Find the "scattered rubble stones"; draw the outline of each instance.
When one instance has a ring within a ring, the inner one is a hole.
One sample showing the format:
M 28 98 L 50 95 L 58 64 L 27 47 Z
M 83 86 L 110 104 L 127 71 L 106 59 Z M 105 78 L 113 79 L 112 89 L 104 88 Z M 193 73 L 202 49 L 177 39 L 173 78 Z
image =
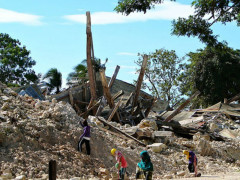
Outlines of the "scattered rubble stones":
M 161 143 L 154 143 L 155 139 L 159 133 L 154 118 L 142 120 L 138 126 L 132 127 L 128 125 L 121 126 L 120 124 L 114 122 L 110 122 L 111 125 L 131 134 L 137 133 L 139 138 L 149 146 L 145 147 L 140 146 L 134 141 L 126 137 L 121 138 L 106 130 L 104 131 L 100 128 L 105 127 L 95 116 L 89 116 L 88 120 L 91 127 L 91 156 L 85 155 L 85 148 L 83 153 L 77 152 L 77 145 L 79 137 L 82 133 L 82 128 L 78 122 L 82 120 L 68 103 L 58 102 L 54 99 L 51 101 L 40 101 L 26 95 L 20 96 L 0 82 L 0 179 L 13 179 L 17 180 L 34 179 L 48 179 L 48 162 L 51 160 L 57 160 L 57 178 L 74 180 L 87 179 L 97 180 L 102 179 L 116 179 L 115 159 L 110 154 L 110 149 L 115 148 L 123 153 L 129 165 L 128 170 L 130 179 L 134 178 L 136 164 L 140 161 L 139 153 L 147 149 L 151 157 L 154 167 L 153 179 L 166 179 L 188 177 L 192 177 L 187 171 L 187 161 L 182 151 L 186 149 L 193 149 L 198 158 L 198 171 L 202 173 L 215 174 L 219 172 L 233 171 L 239 169 L 240 165 L 240 141 L 232 138 L 225 142 L 211 141 L 208 136 L 198 133 L 193 136 L 193 140 L 177 137 L 170 132 L 164 132 L 170 136 L 163 138 L 168 140 Z M 235 136 L 238 137 L 240 130 L 234 130 Z

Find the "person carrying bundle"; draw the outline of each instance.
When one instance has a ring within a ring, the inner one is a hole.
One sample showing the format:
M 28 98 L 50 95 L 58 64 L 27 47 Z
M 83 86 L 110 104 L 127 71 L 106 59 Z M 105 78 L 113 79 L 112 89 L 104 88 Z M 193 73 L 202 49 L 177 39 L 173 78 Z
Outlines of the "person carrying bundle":
M 153 169 L 153 165 L 151 161 L 150 157 L 147 151 L 145 150 L 140 153 L 141 160 L 142 161 L 137 164 L 136 173 L 136 179 L 139 179 L 152 180 Z

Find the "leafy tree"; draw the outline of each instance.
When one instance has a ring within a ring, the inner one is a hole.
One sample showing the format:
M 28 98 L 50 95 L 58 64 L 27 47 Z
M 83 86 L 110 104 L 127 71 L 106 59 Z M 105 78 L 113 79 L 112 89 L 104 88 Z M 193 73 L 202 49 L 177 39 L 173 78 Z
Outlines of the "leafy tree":
M 142 88 L 144 89 L 148 89 L 151 93 L 161 99 L 165 100 L 170 105 L 172 105 L 177 102 L 180 98 L 180 94 L 177 87 L 178 87 L 178 79 L 177 79 L 180 73 L 182 68 L 180 63 L 181 61 L 176 54 L 174 50 L 169 51 L 164 49 L 159 49 L 152 53 L 149 53 L 147 67 L 145 71 L 145 77 L 144 75 L 145 80 L 149 81 L 149 83 L 143 82 Z M 139 58 L 136 62 L 136 63 L 140 68 L 136 71 L 138 72 L 140 71 L 143 59 L 143 55 L 139 54 Z
M 240 25 L 240 0 L 195 0 L 191 2 L 195 10 L 195 13 L 187 18 L 179 18 L 173 21 L 173 29 L 172 34 L 180 36 L 185 36 L 191 37 L 189 36 L 197 37 L 204 43 L 208 45 L 213 46 L 218 45 L 217 36 L 213 34 L 211 26 L 217 22 L 224 24 L 231 22 L 236 21 L 238 26 Z M 127 15 L 135 11 L 141 11 L 145 12 L 155 6 L 153 4 L 159 4 L 163 2 L 163 0 L 119 0 L 118 5 L 115 9 L 118 12 L 124 13 Z
M 118 6 L 114 9 L 118 12 L 125 13 L 127 15 L 135 11 L 139 12 L 141 11 L 145 13 L 146 13 L 146 11 L 154 7 L 155 4 L 159 4 L 163 2 L 163 0 L 119 0 L 118 2 Z
M 52 68 L 44 75 L 43 79 L 48 79 L 49 81 L 50 82 L 46 84 L 49 86 L 49 90 L 50 92 L 56 88 L 56 94 L 60 92 L 60 90 L 62 83 L 62 76 L 61 72 L 59 72 L 56 68 Z
M 21 44 L 19 40 L 13 39 L 7 34 L 0 33 L 0 81 L 7 84 L 11 84 L 24 85 L 31 83 L 29 82 L 34 82 L 38 80 L 38 78 L 34 71 L 35 70 L 30 69 L 37 63 L 30 57 L 30 51 L 27 50 L 25 46 L 21 46 Z
M 230 48 L 224 43 L 221 48 L 206 47 L 204 50 L 202 48 L 195 53 L 191 52 L 188 55 L 189 59 L 189 63 L 185 64 L 186 70 L 181 75 L 179 79 L 182 81 L 181 88 L 181 92 L 187 95 L 193 93 L 198 89 L 201 93 L 195 102 L 195 106 L 201 105 L 205 106 L 211 105 L 223 100 L 225 98 L 230 98 L 239 93 L 240 89 L 240 79 L 238 75 L 240 71 L 240 50 L 234 50 Z
M 67 82 L 68 85 L 72 86 L 76 82 L 72 79 L 78 79 L 78 84 L 81 84 L 86 81 L 88 69 L 87 68 L 87 61 L 85 58 L 82 62 L 75 67 L 74 68 L 74 72 L 72 72 L 68 75 Z M 105 64 L 107 63 L 108 59 L 106 59 L 104 64 L 101 63 L 101 59 L 95 57 L 92 61 L 93 67 L 95 71 L 96 72 L 100 72 L 98 71 L 102 68 L 106 69 Z
M 67 80 L 67 84 L 71 86 L 74 84 L 75 84 L 74 78 L 75 79 L 77 79 L 79 84 L 81 84 L 86 81 L 87 69 L 87 67 L 86 66 L 82 64 L 78 64 L 75 68 L 74 66 L 74 72 L 72 72 L 68 75 Z

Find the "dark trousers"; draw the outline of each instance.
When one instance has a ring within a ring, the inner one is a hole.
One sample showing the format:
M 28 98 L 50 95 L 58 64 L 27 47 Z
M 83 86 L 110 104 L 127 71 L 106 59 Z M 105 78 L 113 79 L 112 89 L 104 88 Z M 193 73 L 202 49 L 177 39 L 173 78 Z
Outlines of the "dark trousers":
M 90 155 L 90 150 L 91 152 L 90 145 L 90 140 L 87 140 L 83 138 L 78 142 L 78 151 L 82 152 L 82 145 L 85 143 L 87 154 Z
M 119 174 L 120 178 L 119 176 L 120 180 L 124 180 L 124 177 L 126 172 L 126 168 L 122 168 L 119 170 Z
M 192 173 L 196 170 L 195 169 L 194 164 L 193 163 L 189 163 L 188 168 L 191 174 Z

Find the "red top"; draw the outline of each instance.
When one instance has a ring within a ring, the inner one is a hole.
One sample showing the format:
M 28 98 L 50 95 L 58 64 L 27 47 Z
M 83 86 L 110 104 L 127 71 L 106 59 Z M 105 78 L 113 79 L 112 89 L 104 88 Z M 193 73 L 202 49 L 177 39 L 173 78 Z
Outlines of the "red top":
M 121 152 L 117 151 L 116 154 L 116 160 L 119 162 L 121 162 L 121 168 L 126 168 L 127 167 L 127 163 L 124 157 Z

